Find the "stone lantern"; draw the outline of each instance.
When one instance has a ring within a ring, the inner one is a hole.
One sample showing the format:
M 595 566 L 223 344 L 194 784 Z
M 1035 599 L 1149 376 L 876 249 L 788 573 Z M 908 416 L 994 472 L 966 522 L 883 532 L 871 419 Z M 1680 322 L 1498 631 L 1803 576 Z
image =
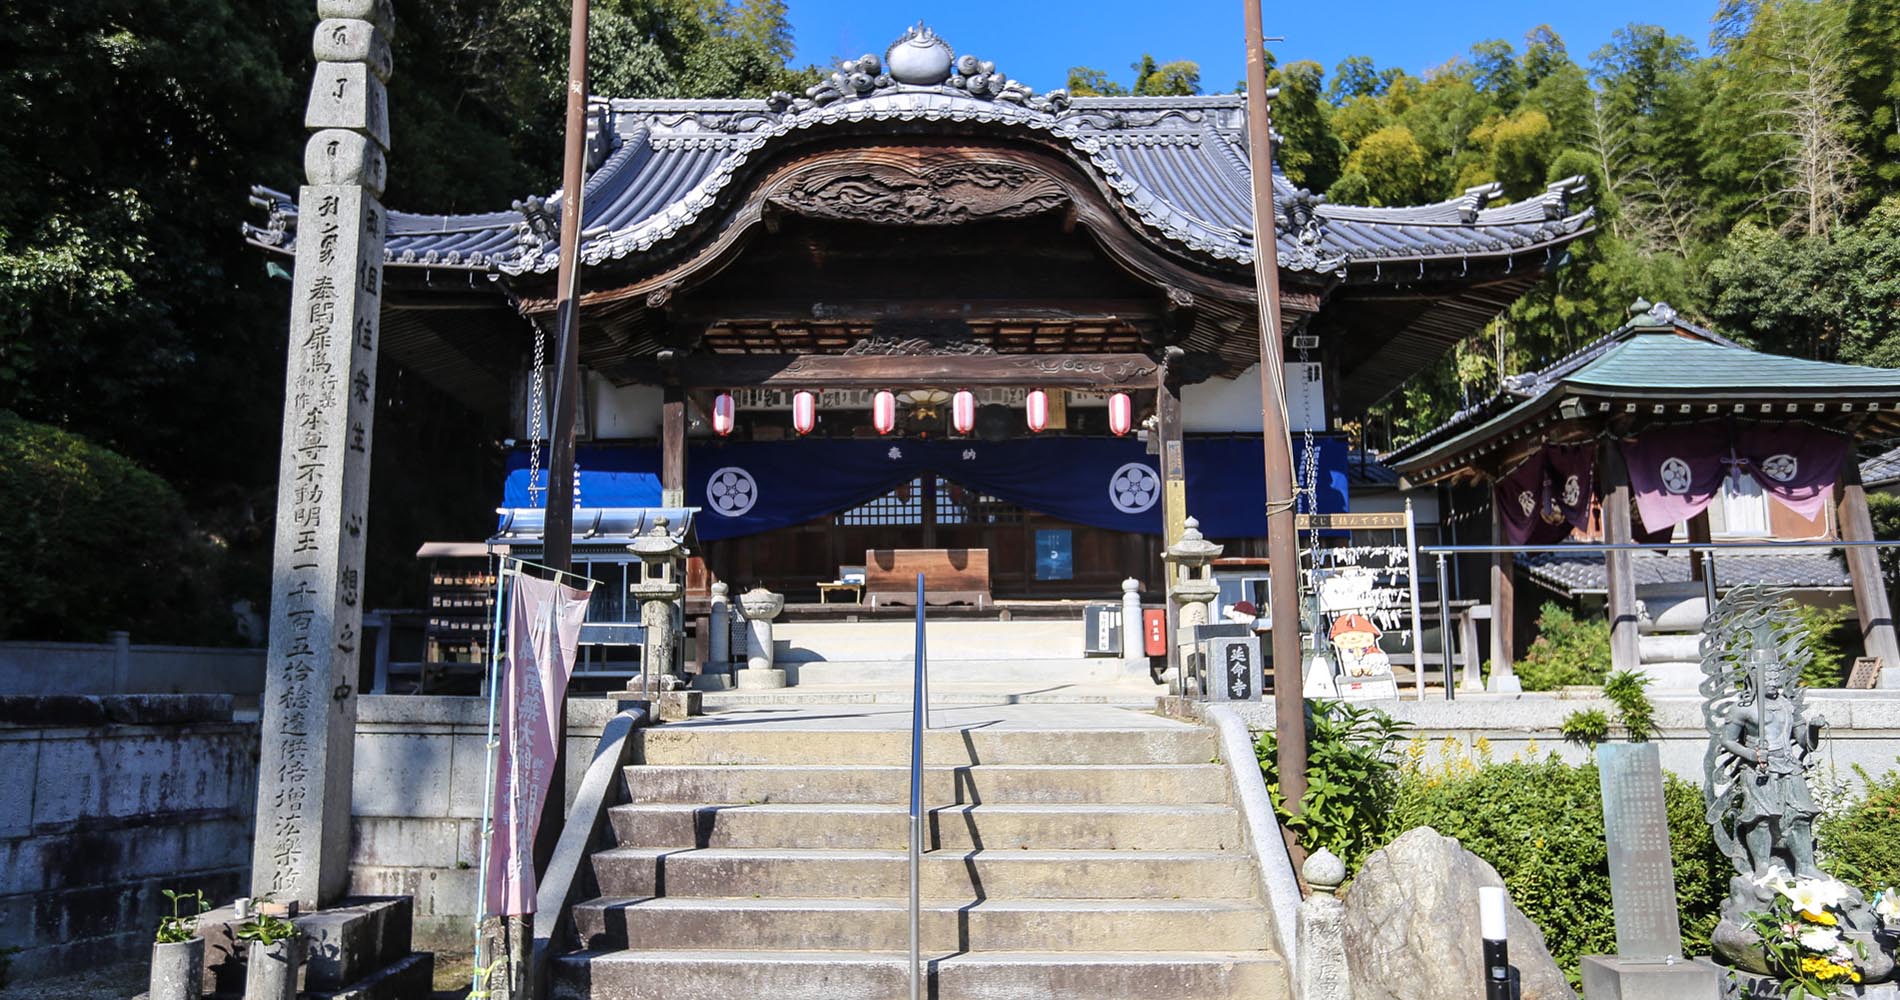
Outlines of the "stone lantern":
M 663 691 L 679 683 L 672 672 L 677 637 L 674 609 L 685 593 L 684 573 L 685 545 L 668 530 L 668 518 L 661 516 L 655 518 L 650 530 L 637 536 L 628 548 L 640 561 L 639 579 L 629 586 L 630 596 L 640 603 L 640 619 L 646 633 L 642 653 L 643 680 L 651 684 L 658 677 Z
M 785 600 L 784 595 L 772 592 L 762 587 L 756 587 L 741 595 L 739 601 L 747 623 L 746 667 L 734 673 L 735 686 L 741 690 L 785 688 L 787 684 L 787 671 L 774 667 L 774 652 L 773 619 L 783 611 Z
M 1181 538 L 1162 553 L 1170 578 L 1169 597 L 1178 607 L 1176 626 L 1176 642 L 1182 665 L 1179 683 L 1181 693 L 1190 693 L 1189 678 L 1196 672 L 1188 668 L 1194 653 L 1190 638 L 1193 628 L 1211 622 L 1210 605 L 1218 598 L 1219 586 L 1213 577 L 1212 562 L 1221 555 L 1224 547 L 1207 541 L 1200 531 L 1197 519 L 1190 517 L 1185 520 Z

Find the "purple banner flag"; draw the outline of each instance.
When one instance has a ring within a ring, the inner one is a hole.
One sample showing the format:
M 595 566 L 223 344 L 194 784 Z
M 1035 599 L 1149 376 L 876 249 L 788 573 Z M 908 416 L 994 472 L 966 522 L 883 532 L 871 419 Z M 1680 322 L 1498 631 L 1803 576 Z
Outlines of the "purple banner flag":
M 1588 531 L 1595 488 L 1594 479 L 1595 449 L 1594 444 L 1546 445 L 1500 480 L 1493 500 L 1498 506 L 1506 541 L 1514 545 L 1558 543 L 1569 536 L 1573 529 Z
M 1805 424 L 1744 427 L 1736 437 L 1741 469 L 1751 474 L 1767 494 L 1806 520 L 1814 520 L 1832 496 L 1832 489 L 1850 452 L 1848 437 Z
M 1620 442 L 1641 521 L 1650 532 L 1662 532 L 1702 512 L 1712 502 L 1727 471 L 1730 452 L 1728 429 L 1719 422 L 1651 429 L 1635 438 Z
M 534 839 L 555 764 L 559 710 L 576 658 L 579 632 L 586 610 L 590 593 L 547 581 L 513 573 L 510 578 L 508 646 L 500 693 L 497 770 L 492 802 L 493 822 L 486 879 L 487 915 L 519 915 L 535 913 Z

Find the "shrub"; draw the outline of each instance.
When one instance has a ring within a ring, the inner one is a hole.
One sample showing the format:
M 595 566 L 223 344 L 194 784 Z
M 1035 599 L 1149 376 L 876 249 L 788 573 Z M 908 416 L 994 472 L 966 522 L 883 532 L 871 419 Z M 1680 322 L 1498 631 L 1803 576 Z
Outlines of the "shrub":
M 1526 691 L 1543 691 L 1571 685 L 1594 685 L 1602 683 L 1610 667 L 1609 637 L 1610 629 L 1607 620 L 1592 618 L 1581 620 L 1568 609 L 1551 601 L 1541 606 L 1537 624 L 1538 636 L 1515 668 Z
M 1817 829 L 1822 855 L 1821 864 L 1828 873 L 1861 888 L 1870 894 L 1883 888 L 1900 886 L 1900 851 L 1894 846 L 1900 843 L 1900 771 L 1890 771 L 1876 780 L 1858 766 L 1854 769 L 1866 785 L 1865 795 L 1845 808 L 1822 816 Z
M 1352 872 L 1367 853 L 1386 842 L 1392 804 L 1396 798 L 1399 768 L 1394 748 L 1406 726 L 1377 709 L 1333 701 L 1317 700 L 1309 702 L 1307 787 L 1298 817 L 1290 815 L 1278 785 L 1276 733 L 1268 730 L 1257 739 L 1256 753 L 1280 820 L 1298 835 L 1302 844 L 1310 850 L 1323 847 L 1338 855 Z
M 1552 954 L 1575 982 L 1581 955 L 1614 953 L 1615 938 L 1598 776 L 1594 765 L 1572 766 L 1552 755 L 1542 760 L 1491 762 L 1481 753 L 1476 760 L 1453 748 L 1439 766 L 1422 766 L 1422 749 L 1411 754 L 1401 779 L 1390 826 L 1393 835 L 1425 824 L 1458 841 L 1498 869 L 1514 901 L 1544 932 Z M 1665 794 L 1685 954 L 1705 953 L 1732 868 L 1714 846 L 1712 833 L 1704 820 L 1700 788 L 1665 774 Z
M 1645 692 L 1650 677 L 1637 671 L 1620 671 L 1605 678 L 1603 686 L 1604 694 L 1617 708 L 1618 720 L 1626 730 L 1630 742 L 1645 742 L 1659 734 L 1659 729 L 1655 723 L 1653 706 Z
M 1847 623 L 1854 614 L 1849 607 L 1825 609 L 1790 600 L 1788 604 L 1799 620 L 1811 658 L 1802 672 L 1802 683 L 1811 688 L 1839 688 L 1845 685 L 1851 662 L 1848 650 L 1850 642 L 1857 644 Z
M 1607 739 L 1610 728 L 1609 718 L 1601 709 L 1577 709 L 1567 715 L 1561 724 L 1561 731 L 1566 742 L 1585 747 L 1590 747 Z
M 222 551 L 200 538 L 176 492 L 167 483 L 115 452 L 58 428 L 22 419 L 0 409 L 0 508 L 8 519 L 8 539 L 0 548 L 0 637 L 102 641 L 109 630 L 125 628 L 144 641 L 220 642 L 232 639 L 233 619 L 216 595 Z

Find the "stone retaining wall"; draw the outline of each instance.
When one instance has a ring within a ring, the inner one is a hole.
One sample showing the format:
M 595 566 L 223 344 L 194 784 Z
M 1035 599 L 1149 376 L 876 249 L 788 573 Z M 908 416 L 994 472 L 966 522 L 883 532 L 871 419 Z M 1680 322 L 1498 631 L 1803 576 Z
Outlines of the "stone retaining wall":
M 0 948 L 20 949 L 11 959 L 12 981 L 21 983 L 48 972 L 130 959 L 146 952 L 160 914 L 169 910 L 161 889 L 203 889 L 213 902 L 235 896 L 248 880 L 257 739 L 256 724 L 233 722 L 229 695 L 0 697 Z
M 1538 694 L 1516 696 L 1473 694 L 1448 702 L 1441 699 L 1371 703 L 1411 726 L 1413 733 L 1431 740 L 1428 761 L 1441 761 L 1447 737 L 1471 754 L 1480 738 L 1488 742 L 1493 760 L 1507 760 L 1535 744 L 1540 755 L 1553 751 L 1573 763 L 1589 759 L 1587 750 L 1563 742 L 1561 722 L 1574 711 L 1596 708 L 1612 721 L 1611 739 L 1620 739 L 1615 707 L 1601 696 Z M 1809 713 L 1831 723 L 1821 746 L 1819 778 L 1827 778 L 1829 769 L 1843 781 L 1853 782 L 1855 764 L 1876 776 L 1900 766 L 1900 692 L 1815 690 L 1808 693 Z M 1661 735 L 1657 738 L 1663 767 L 1682 778 L 1700 783 L 1707 738 L 1700 698 L 1651 695 Z M 1255 731 L 1274 725 L 1273 700 L 1256 703 L 1231 703 Z M 1174 714 L 1198 715 L 1199 704 L 1166 698 Z

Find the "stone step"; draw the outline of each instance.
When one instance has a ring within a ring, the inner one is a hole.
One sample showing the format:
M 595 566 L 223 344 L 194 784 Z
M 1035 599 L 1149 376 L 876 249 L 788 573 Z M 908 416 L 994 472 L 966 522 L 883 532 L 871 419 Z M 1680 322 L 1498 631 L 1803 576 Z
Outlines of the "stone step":
M 981 765 L 924 769 L 925 802 L 962 804 L 1041 803 L 1149 803 L 1159 805 L 1229 802 L 1229 780 L 1222 764 L 1099 766 L 1083 765 Z M 634 765 L 623 770 L 629 801 L 636 803 L 853 803 L 886 804 L 908 802 L 909 769 L 903 766 L 807 765 L 730 766 L 729 765 Z
M 920 867 L 921 892 L 925 898 L 1140 899 L 1252 899 L 1257 881 L 1250 856 L 1242 852 L 1172 851 L 991 850 L 967 852 L 945 851 L 926 854 Z M 698 897 L 905 898 L 908 893 L 908 858 L 904 852 L 863 850 L 752 850 L 619 847 L 593 853 L 590 860 L 603 897 Z
M 1082 621 L 938 621 L 926 623 L 926 642 L 933 673 L 938 664 L 961 660 L 1036 659 L 1080 659 L 1084 657 L 1085 629 Z M 774 625 L 777 667 L 795 663 L 850 660 L 908 662 L 915 645 L 915 620 L 860 621 L 787 622 Z
M 935 684 L 929 694 L 933 709 L 970 706 L 1098 704 L 1149 711 L 1166 689 L 1143 679 L 1134 681 L 1118 680 L 1113 683 L 1062 683 L 1051 686 L 1045 676 L 1031 681 L 1012 684 L 983 683 Z M 806 684 L 802 686 L 768 690 L 705 690 L 702 704 L 707 709 L 768 705 L 823 706 L 877 705 L 908 706 L 913 698 L 908 675 L 904 682 L 877 686 L 856 683 L 833 685 Z
M 1116 729 L 934 729 L 925 734 L 925 765 L 1026 764 L 1206 764 L 1216 759 L 1212 731 L 1184 726 Z M 848 730 L 763 726 L 720 726 L 715 718 L 704 723 L 661 726 L 636 730 L 642 761 L 649 764 L 708 764 L 745 765 L 850 763 L 865 765 L 909 765 L 910 733 L 896 730 Z
M 943 806 L 926 812 L 925 850 L 1226 850 L 1241 846 L 1238 814 L 1227 805 L 1040 804 Z M 740 805 L 638 804 L 613 807 L 609 812 L 619 844 L 655 848 L 795 849 L 800 848 L 906 850 L 910 840 L 908 807 L 862 804 L 774 804 Z
M 931 954 L 976 951 L 1150 951 L 1192 946 L 1213 951 L 1245 951 L 1272 948 L 1267 914 L 1252 900 L 1015 900 L 970 898 L 956 901 L 932 900 L 920 906 L 920 941 Z M 579 905 L 572 911 L 582 946 L 596 950 L 731 946 L 767 950 L 844 950 L 903 951 L 908 949 L 908 906 L 906 900 L 651 898 L 628 900 L 601 899 Z
M 990 647 L 983 658 L 941 659 L 933 648 L 929 661 L 929 679 L 932 685 L 1002 683 L 1027 684 L 1100 684 L 1114 681 L 1125 674 L 1120 658 L 1010 656 L 1005 649 Z M 787 670 L 789 682 L 796 686 L 846 686 L 854 684 L 885 686 L 912 683 L 915 670 L 909 658 L 839 658 L 817 660 L 775 662 L 774 666 Z
M 556 960 L 552 993 L 555 1000 L 730 1000 L 735 997 L 770 997 L 774 1000 L 890 1000 L 908 993 L 908 956 L 892 952 L 622 951 L 607 954 L 583 952 Z M 1143 996 L 1176 1000 L 1225 1000 L 1289 996 L 1287 974 L 1281 959 L 1266 951 L 1235 952 L 1065 953 L 1010 952 L 961 954 L 932 958 L 924 994 L 936 1000 L 1126 1000 Z

